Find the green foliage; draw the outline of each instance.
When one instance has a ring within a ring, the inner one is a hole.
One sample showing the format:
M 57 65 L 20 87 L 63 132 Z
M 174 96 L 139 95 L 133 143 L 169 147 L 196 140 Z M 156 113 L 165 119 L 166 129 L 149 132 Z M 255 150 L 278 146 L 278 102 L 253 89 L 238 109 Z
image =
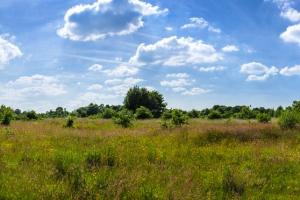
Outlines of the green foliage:
M 114 122 L 115 123 L 122 126 L 124 128 L 128 128 L 132 126 L 133 124 L 134 116 L 131 111 L 127 110 L 128 109 L 124 109 L 122 110 L 116 114 L 117 115 L 113 118 Z
M 102 113 L 101 115 L 103 119 L 110 119 L 114 117 L 116 113 L 112 108 L 105 108 Z
M 163 128 L 170 128 L 168 127 L 176 126 L 181 127 L 183 125 L 188 124 L 188 121 L 189 117 L 182 111 L 178 109 L 174 109 L 171 111 L 167 111 L 163 113 L 162 118 L 162 124 L 161 124 Z
M 36 112 L 32 110 L 33 111 L 25 112 L 26 119 L 27 118 L 29 120 L 37 120 L 38 118 L 38 116 Z
M 99 168 L 101 165 L 102 160 L 102 156 L 101 152 L 97 152 L 93 151 L 94 152 L 89 152 L 86 157 L 86 163 L 88 168 L 91 169 Z
M 142 88 L 135 86 L 128 91 L 126 96 L 124 100 L 124 106 L 125 108 L 134 112 L 140 107 L 143 106 L 149 109 L 152 113 L 155 118 L 157 118 L 161 116 L 166 107 L 166 104 L 162 95 L 156 91 L 150 91 L 145 88 Z
M 283 112 L 278 121 L 279 126 L 283 129 L 291 129 L 295 128 L 300 121 L 300 117 L 298 112 L 291 110 L 293 111 L 287 111 Z
M 6 107 L 2 105 L 0 108 L 0 121 L 2 125 L 9 126 L 11 122 L 11 121 L 13 118 L 13 110 L 11 108 L 7 107 Z
M 192 110 L 189 112 L 188 111 L 188 116 L 191 118 L 199 118 L 200 116 L 200 112 L 194 109 Z
M 73 128 L 74 126 L 75 119 L 74 116 L 70 116 L 72 115 L 68 116 L 65 126 L 67 128 Z
M 234 199 L 234 197 L 239 196 L 239 197 L 242 196 L 245 191 L 245 188 L 244 183 L 243 183 L 235 177 L 233 172 L 230 171 L 232 170 L 226 169 L 225 170 L 223 177 L 222 187 L 223 191 L 223 198 L 226 199 Z
M 269 123 L 271 120 L 271 116 L 269 114 L 265 113 L 260 113 L 256 116 L 256 120 L 257 118 L 258 122 L 263 123 Z
M 221 119 L 222 118 L 222 114 L 221 116 L 220 112 L 216 111 L 213 111 L 208 114 L 208 119 L 214 120 L 217 119 Z
M 135 118 L 138 119 L 149 119 L 153 118 L 153 116 L 150 110 L 147 108 L 143 106 L 142 106 L 138 108 L 135 113 Z

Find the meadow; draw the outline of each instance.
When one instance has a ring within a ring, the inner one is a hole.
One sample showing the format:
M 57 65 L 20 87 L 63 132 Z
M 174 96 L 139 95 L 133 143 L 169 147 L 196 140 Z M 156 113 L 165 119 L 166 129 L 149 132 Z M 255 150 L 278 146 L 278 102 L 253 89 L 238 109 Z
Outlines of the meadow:
M 35 121 L 14 121 L 9 127 L 1 126 L 0 131 L 0 199 L 121 199 L 232 199 L 299 199 L 300 193 L 300 129 L 281 130 L 276 123 L 260 123 L 248 120 L 210 120 L 198 119 L 190 120 L 189 124 L 182 127 L 168 128 L 162 128 L 160 120 L 140 120 L 135 122 L 133 127 L 125 129 L 114 124 L 112 120 L 94 119 L 76 119 L 74 128 L 64 128 L 65 119 L 47 119 Z

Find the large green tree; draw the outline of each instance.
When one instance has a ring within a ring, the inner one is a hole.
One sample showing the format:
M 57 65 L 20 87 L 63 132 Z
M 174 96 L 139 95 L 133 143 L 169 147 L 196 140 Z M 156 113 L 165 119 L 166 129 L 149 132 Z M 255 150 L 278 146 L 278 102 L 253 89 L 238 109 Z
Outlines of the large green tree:
M 137 86 L 135 86 L 128 91 L 126 96 L 124 100 L 124 107 L 135 112 L 138 108 L 142 106 L 147 108 L 152 112 L 153 116 L 157 118 L 161 116 L 161 115 L 165 109 L 167 104 L 165 103 L 163 95 L 156 91 L 149 91 L 149 90 L 145 88 L 141 88 Z

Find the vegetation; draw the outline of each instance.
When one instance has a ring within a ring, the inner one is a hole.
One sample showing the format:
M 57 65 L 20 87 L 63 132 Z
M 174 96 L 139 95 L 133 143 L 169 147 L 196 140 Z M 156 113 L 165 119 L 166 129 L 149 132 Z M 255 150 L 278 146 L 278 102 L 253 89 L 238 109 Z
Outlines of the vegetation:
M 300 121 L 300 118 L 299 113 L 295 112 L 297 111 L 291 110 L 293 111 L 287 111 L 283 112 L 278 121 L 281 128 L 284 129 L 291 129 L 295 128 Z
M 140 88 L 136 86 L 136 87 L 130 89 L 127 94 L 124 100 L 124 107 L 129 110 L 136 112 L 136 110 L 142 106 L 149 109 L 152 113 L 155 118 L 157 118 L 161 116 L 165 109 L 167 104 L 164 101 L 164 99 L 162 95 L 156 91 L 150 91 L 145 88 Z
M 153 116 L 150 110 L 147 108 L 143 106 L 139 107 L 136 111 L 135 116 L 136 119 L 149 119 L 153 118 Z
M 281 130 L 276 123 L 260 123 L 254 122 L 250 124 L 246 121 L 234 120 L 229 124 L 224 120 L 214 121 L 199 119 L 190 120 L 189 125 L 181 128 L 167 129 L 161 129 L 159 120 L 137 121 L 131 129 L 124 129 L 116 125 L 110 120 L 88 119 L 76 119 L 76 127 L 72 129 L 63 128 L 64 119 L 51 119 L 35 121 L 16 121 L 9 127 L 0 128 L 0 193 L 1 199 L 198 199 L 246 199 L 250 197 L 254 199 L 298 199 L 300 192 L 300 168 L 299 164 L 300 148 L 300 133 L 299 129 L 289 130 Z
M 123 128 L 127 128 L 132 126 L 133 125 L 132 122 L 134 118 L 134 116 L 131 111 L 127 110 L 128 109 L 124 109 L 122 110 L 115 115 L 114 120 L 115 123 L 123 127 Z
M 258 121 L 258 122 L 263 123 L 269 123 L 271 120 L 271 116 L 269 114 L 265 113 L 259 113 L 256 117 Z
M 300 195 L 300 167 L 299 163 L 300 151 L 300 102 L 296 101 L 286 108 L 280 107 L 276 109 L 256 108 L 249 106 L 236 106 L 232 107 L 216 105 L 209 109 L 187 111 L 176 109 L 167 109 L 162 96 L 159 93 L 136 87 L 130 90 L 124 100 L 124 105 L 115 106 L 91 104 L 71 112 L 61 107 L 42 113 L 17 110 L 4 106 L 0 106 L 0 199 L 143 199 L 148 200 L 159 199 L 298 199 Z M 151 105 L 150 100 L 157 101 Z M 160 117 L 161 119 L 150 119 Z

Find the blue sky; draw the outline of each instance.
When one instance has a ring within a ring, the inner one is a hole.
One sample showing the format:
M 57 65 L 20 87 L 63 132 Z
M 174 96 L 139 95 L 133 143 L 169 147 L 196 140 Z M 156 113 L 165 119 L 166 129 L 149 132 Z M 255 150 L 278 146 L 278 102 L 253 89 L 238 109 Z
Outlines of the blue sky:
M 165 0 L 70 0 L 66 1 L 56 0 L 0 0 L 0 103 L 27 110 L 32 109 L 43 111 L 61 106 L 71 109 L 91 103 L 121 104 L 125 93 L 130 87 L 137 85 L 157 90 L 163 94 L 170 107 L 176 107 L 185 109 L 210 107 L 215 104 L 232 105 L 245 105 L 273 107 L 290 105 L 293 100 L 300 99 L 299 89 L 300 79 L 300 2 L 295 0 Z

